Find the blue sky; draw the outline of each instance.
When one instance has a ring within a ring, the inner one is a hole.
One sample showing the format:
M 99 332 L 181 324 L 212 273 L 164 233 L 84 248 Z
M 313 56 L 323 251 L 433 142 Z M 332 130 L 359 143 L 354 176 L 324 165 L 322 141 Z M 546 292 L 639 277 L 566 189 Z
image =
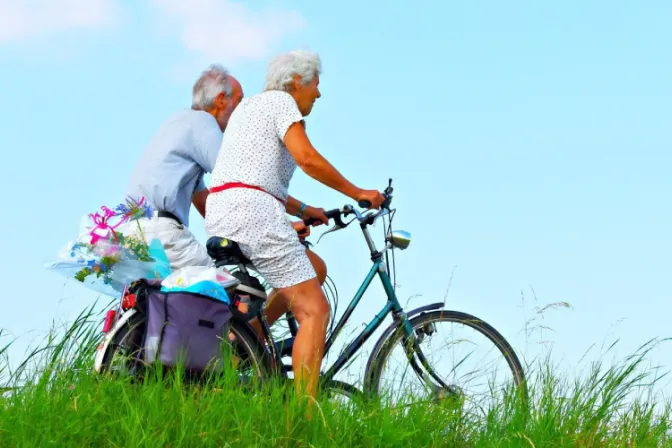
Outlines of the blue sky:
M 418 2 L 397 6 L 390 3 L 342 1 L 337 5 L 312 1 L 235 2 L 200 0 L 188 7 L 171 0 L 124 2 L 93 0 L 73 6 L 73 1 L 51 0 L 51 10 L 10 0 L 0 3 L 0 89 L 2 101 L 0 143 L 7 160 L 0 167 L 5 193 L 2 229 L 4 295 L 0 326 L 19 339 L 12 355 L 20 359 L 27 344 L 43 336 L 53 322 L 71 319 L 98 295 L 41 268 L 79 229 L 80 218 L 102 206 L 118 204 L 134 163 L 160 122 L 177 109 L 188 106 L 194 77 L 211 62 L 223 63 L 241 81 L 247 96 L 260 91 L 268 58 L 282 50 L 310 46 L 323 58 L 322 95 L 308 120 L 308 131 L 316 147 L 352 181 L 366 188 L 384 188 L 389 177 L 395 181 L 396 226 L 413 233 L 411 248 L 397 256 L 399 293 L 412 307 L 444 299 L 452 275 L 447 307 L 475 314 L 495 326 L 528 358 L 545 352 L 552 341 L 553 358 L 571 371 L 589 346 L 620 339 L 617 354 L 623 357 L 651 338 L 670 336 L 672 246 L 670 200 L 672 65 L 672 4 L 662 1 L 632 2 Z M 367 272 L 369 259 L 358 228 L 326 237 L 315 249 L 326 259 L 340 294 L 341 311 Z M 329 208 L 341 206 L 347 199 L 298 172 L 290 192 L 308 203 Z M 554 329 L 527 337 L 521 332 L 534 307 L 566 300 L 572 309 L 551 311 L 538 323 Z M 352 327 L 370 319 L 383 303 L 382 288 L 374 288 L 353 316 Z M 650 361 L 671 369 L 671 348 L 663 344 Z M 202 218 L 192 211 L 192 230 L 205 242 Z

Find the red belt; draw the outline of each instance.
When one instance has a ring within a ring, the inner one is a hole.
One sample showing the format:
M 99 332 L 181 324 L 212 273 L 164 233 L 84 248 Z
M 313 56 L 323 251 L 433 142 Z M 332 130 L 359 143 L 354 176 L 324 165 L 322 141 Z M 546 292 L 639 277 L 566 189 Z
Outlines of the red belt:
M 259 186 L 251 185 L 239 182 L 231 182 L 210 188 L 210 192 L 214 193 L 233 188 L 245 188 L 252 189 L 264 192 L 272 196 L 276 199 L 283 204 L 286 202 L 271 193 L 268 192 Z

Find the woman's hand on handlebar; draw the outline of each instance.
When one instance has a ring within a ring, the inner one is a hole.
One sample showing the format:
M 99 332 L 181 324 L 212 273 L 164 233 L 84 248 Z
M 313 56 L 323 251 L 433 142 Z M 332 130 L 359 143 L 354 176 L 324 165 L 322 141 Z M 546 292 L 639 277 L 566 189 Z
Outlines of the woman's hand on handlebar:
M 325 224 L 325 225 L 329 223 L 329 219 L 326 215 L 324 209 L 310 206 L 307 206 L 303 215 L 303 220 L 308 225 L 317 226 L 321 224 Z
M 359 206 L 363 208 L 376 209 L 380 209 L 385 200 L 385 196 L 377 190 L 360 190 L 354 199 L 357 201 Z
M 334 210 L 323 211 L 324 215 L 327 219 L 327 224 L 330 219 L 335 220 L 340 225 L 340 219 L 341 213 L 340 209 L 332 209 Z M 308 218 L 303 220 L 303 223 L 308 226 L 315 226 L 320 224 L 321 222 L 314 218 Z

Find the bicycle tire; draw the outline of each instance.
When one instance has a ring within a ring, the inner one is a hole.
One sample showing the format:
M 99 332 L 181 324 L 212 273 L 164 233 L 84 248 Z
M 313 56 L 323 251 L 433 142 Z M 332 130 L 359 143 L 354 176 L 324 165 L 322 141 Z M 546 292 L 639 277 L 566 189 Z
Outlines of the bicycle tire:
M 528 394 L 524 370 L 514 350 L 505 338 L 493 327 L 481 319 L 467 313 L 445 310 L 439 310 L 421 314 L 410 319 L 410 323 L 414 332 L 420 327 L 433 322 L 450 322 L 462 324 L 472 328 L 482 334 L 495 345 L 506 360 L 513 374 L 515 384 L 522 399 L 521 403 L 527 413 L 528 405 Z M 364 392 L 376 396 L 380 395 L 380 384 L 382 372 L 385 365 L 386 358 L 390 355 L 395 346 L 401 342 L 403 335 L 403 331 L 393 331 L 386 338 L 382 344 L 378 344 L 369 358 L 365 373 Z
M 363 393 L 357 388 L 349 383 L 337 380 L 329 380 L 331 381 L 321 382 L 320 385 L 320 389 L 326 393 L 328 393 L 331 391 L 338 391 L 337 393 L 348 396 L 351 399 L 356 397 L 363 398 Z
M 141 363 L 136 356 L 141 349 L 140 341 L 141 331 L 133 331 L 135 326 L 142 324 L 143 318 L 140 313 L 135 313 L 125 322 L 121 328 L 117 329 L 113 327 L 110 331 L 117 331 L 107 347 L 106 353 L 104 354 L 99 373 L 102 376 L 109 376 L 113 374 L 112 369 L 112 363 L 116 356 L 127 349 L 131 352 L 129 354 L 120 354 L 127 357 L 125 365 L 130 365 L 131 379 L 141 379 Z

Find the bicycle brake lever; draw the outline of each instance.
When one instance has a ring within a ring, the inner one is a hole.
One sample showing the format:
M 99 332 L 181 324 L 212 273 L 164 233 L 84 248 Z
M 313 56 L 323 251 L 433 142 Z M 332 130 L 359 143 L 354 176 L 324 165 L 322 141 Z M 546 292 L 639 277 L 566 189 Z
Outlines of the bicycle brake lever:
M 321 234 L 317 241 L 315 245 L 319 244 L 320 241 L 326 234 L 337 231 L 337 230 L 341 230 L 347 227 L 355 218 L 353 218 L 353 219 L 342 225 L 336 224 L 331 228 L 325 232 Z

